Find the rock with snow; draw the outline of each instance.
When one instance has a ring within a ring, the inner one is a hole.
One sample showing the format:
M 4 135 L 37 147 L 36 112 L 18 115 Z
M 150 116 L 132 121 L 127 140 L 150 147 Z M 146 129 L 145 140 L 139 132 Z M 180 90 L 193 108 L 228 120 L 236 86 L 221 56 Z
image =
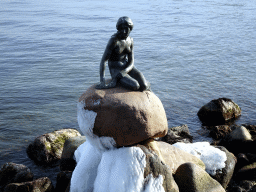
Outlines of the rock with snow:
M 16 183 L 11 183 L 6 186 L 4 190 L 4 192 L 53 192 L 54 190 L 54 188 L 51 181 L 48 177 L 44 177 L 33 181 L 28 182 Z
M 220 99 L 213 100 L 202 107 L 200 109 L 197 114 L 199 118 L 204 124 L 209 125 L 221 125 L 225 124 L 226 121 L 237 118 L 238 117 L 241 115 L 241 108 L 234 102 L 230 99 L 224 98 L 218 98 Z
M 152 146 L 154 149 L 154 144 L 147 144 L 147 146 L 139 144 L 135 146 L 129 147 L 116 148 L 103 151 L 98 149 L 89 142 L 86 142 L 79 146 L 75 153 L 75 158 L 77 161 L 77 165 L 72 175 L 71 182 L 70 191 L 83 192 L 83 191 L 106 192 L 118 191 L 121 192 L 137 191 L 146 192 L 175 192 L 179 190 L 172 176 L 172 172 L 169 166 L 163 163 L 155 151 L 157 149 L 151 150 Z
M 27 151 L 28 156 L 37 163 L 42 164 L 51 164 L 59 160 L 60 160 L 62 153 L 64 144 L 66 140 L 72 137 L 81 136 L 81 134 L 75 129 L 62 129 L 57 131 L 56 131 L 42 135 L 38 137 L 28 146 Z
M 220 183 L 219 183 L 211 177 L 208 173 L 198 166 L 192 163 L 185 163 L 180 166 L 177 170 L 175 175 L 174 176 L 175 180 L 178 185 L 179 189 L 180 192 L 208 192 L 212 191 L 217 192 L 225 192 L 225 190 L 221 185 Z
M 159 157 L 155 151 L 148 147 L 149 145 L 146 146 L 138 144 L 137 147 L 140 147 L 146 156 L 146 165 L 144 169 L 144 178 L 148 178 L 151 177 L 157 179 L 155 178 L 163 177 L 163 181 L 162 186 L 163 187 L 165 192 L 178 192 L 179 190 L 177 185 L 173 178 L 172 171 L 169 166 L 162 161 Z M 159 191 L 155 188 L 153 187 L 155 191 Z
M 89 116 L 90 118 L 95 115 L 95 121 L 91 130 L 96 135 L 99 137 L 109 137 L 113 138 L 117 146 L 127 146 L 138 143 L 149 138 L 162 137 L 166 135 L 168 128 L 166 114 L 162 104 L 158 97 L 153 92 L 147 91 L 140 92 L 138 91 L 131 91 L 121 87 L 115 87 L 117 88 L 99 90 L 95 89 L 95 85 L 93 85 L 79 98 L 79 102 L 83 105 L 83 109 L 91 114 L 77 115 L 82 117 Z
M 208 142 L 197 142 L 195 143 L 188 144 L 182 143 L 176 143 L 172 146 L 174 146 L 191 154 L 197 157 L 203 161 L 205 165 L 205 169 L 207 172 L 208 173 L 212 175 L 215 175 L 217 170 L 223 169 L 226 165 L 225 166 L 225 162 L 227 159 L 226 153 L 215 147 L 210 145 Z
M 215 147 L 226 153 L 227 159 L 225 162 L 225 167 L 217 170 L 215 175 L 211 175 L 212 177 L 213 178 L 219 182 L 223 187 L 225 189 L 226 189 L 233 175 L 237 160 L 235 156 L 231 153 L 224 147 L 220 146 Z
M 188 163 L 188 162 L 193 163 L 199 166 L 203 169 L 205 169 L 205 166 L 202 160 L 201 160 L 197 157 L 196 156 L 189 153 L 165 142 L 159 141 L 157 141 L 157 145 L 164 161 L 171 169 L 173 174 L 175 173 L 177 169 L 181 164 Z
M 27 166 L 10 162 L 8 163 L 3 164 L 0 171 L 0 188 L 4 188 L 7 184 L 12 183 L 24 182 L 33 180 L 33 174 Z

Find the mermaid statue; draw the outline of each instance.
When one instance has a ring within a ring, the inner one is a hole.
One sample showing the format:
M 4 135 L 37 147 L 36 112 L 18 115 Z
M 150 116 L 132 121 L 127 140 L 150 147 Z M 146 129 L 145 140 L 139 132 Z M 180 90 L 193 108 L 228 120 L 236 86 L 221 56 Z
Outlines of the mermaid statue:
M 150 90 L 150 84 L 146 80 L 142 73 L 134 66 L 134 60 L 133 39 L 129 35 L 133 28 L 133 23 L 130 18 L 125 16 L 118 19 L 116 26 L 117 32 L 111 36 L 110 40 L 109 40 L 101 60 L 100 67 L 100 84 L 96 85 L 96 89 L 106 89 L 115 87 L 119 83 L 121 86 L 134 91 L 141 91 Z M 110 83 L 106 85 L 105 78 L 105 71 L 107 60 L 109 69 L 112 79 Z

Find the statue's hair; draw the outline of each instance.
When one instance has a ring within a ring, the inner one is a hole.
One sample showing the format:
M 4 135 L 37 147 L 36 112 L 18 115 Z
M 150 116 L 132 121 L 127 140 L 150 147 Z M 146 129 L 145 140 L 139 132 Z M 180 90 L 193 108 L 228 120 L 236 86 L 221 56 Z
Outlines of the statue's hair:
M 129 17 L 125 16 L 124 17 L 120 17 L 117 22 L 116 27 L 118 31 L 121 24 L 126 24 L 130 29 L 131 31 L 133 29 L 133 25 L 134 26 L 132 21 Z

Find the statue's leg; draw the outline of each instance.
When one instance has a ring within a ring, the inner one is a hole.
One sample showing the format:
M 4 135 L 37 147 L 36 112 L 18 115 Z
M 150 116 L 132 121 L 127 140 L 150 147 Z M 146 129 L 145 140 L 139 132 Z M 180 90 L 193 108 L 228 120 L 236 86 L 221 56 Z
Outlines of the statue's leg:
M 139 82 L 137 81 L 129 75 L 128 74 L 126 75 L 122 78 L 119 80 L 119 82 L 121 85 L 122 86 L 129 89 L 137 91 L 135 90 L 139 90 L 140 86 Z
M 129 73 L 129 75 L 133 78 L 137 80 L 140 86 L 140 90 L 142 91 L 146 90 L 150 90 L 150 85 L 146 80 L 144 76 L 138 69 L 134 67 Z

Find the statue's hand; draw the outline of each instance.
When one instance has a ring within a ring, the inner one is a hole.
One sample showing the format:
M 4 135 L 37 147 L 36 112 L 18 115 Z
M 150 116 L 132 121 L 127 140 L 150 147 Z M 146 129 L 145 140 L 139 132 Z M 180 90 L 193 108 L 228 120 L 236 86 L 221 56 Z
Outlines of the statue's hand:
M 122 71 L 118 73 L 116 77 L 118 79 L 120 79 L 124 77 L 127 73 L 123 71 Z
M 112 79 L 112 81 L 107 85 L 106 86 L 105 81 L 103 81 L 98 84 L 97 84 L 95 88 L 98 89 L 106 89 L 115 87 L 117 83 L 117 79 L 116 78 Z
M 102 89 L 107 88 L 107 85 L 105 84 L 105 80 L 102 81 L 98 84 L 97 84 L 95 88 L 98 89 Z
M 115 78 L 113 79 L 112 80 L 108 85 L 107 84 L 108 88 L 112 88 L 116 86 L 117 82 L 117 79 Z

